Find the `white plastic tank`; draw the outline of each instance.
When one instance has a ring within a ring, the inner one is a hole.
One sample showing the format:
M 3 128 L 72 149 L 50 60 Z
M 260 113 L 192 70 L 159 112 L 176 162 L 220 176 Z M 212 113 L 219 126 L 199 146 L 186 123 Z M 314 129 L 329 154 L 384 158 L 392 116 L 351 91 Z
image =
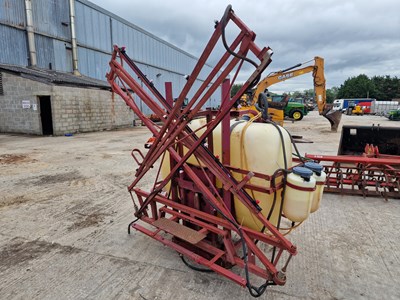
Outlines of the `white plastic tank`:
M 285 194 L 283 206 L 283 212 L 285 216 L 290 220 L 294 222 L 301 222 L 307 219 L 310 213 L 315 189 L 316 189 L 316 181 L 313 176 L 313 172 L 309 169 L 304 167 L 294 167 L 292 173 L 288 174 Z
M 311 209 L 311 213 L 317 211 L 320 206 L 324 189 L 324 187 L 326 179 L 326 174 L 323 170 L 323 166 L 315 162 L 306 162 L 303 166 L 313 171 L 313 176 L 316 181 L 316 189 L 314 193 Z

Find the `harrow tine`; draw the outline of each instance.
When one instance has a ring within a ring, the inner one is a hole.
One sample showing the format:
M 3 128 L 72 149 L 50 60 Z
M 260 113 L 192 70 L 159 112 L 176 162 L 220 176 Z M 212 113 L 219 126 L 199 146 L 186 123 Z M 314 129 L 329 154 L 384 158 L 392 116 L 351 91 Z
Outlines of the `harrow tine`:
M 387 202 L 389 198 L 400 199 L 400 156 L 393 156 L 372 157 L 344 155 L 334 156 L 329 156 L 306 154 L 306 157 L 322 163 L 327 171 L 327 178 L 325 191 L 335 193 L 361 195 L 364 197 L 373 196 L 382 196 Z M 332 170 L 335 168 L 334 173 Z

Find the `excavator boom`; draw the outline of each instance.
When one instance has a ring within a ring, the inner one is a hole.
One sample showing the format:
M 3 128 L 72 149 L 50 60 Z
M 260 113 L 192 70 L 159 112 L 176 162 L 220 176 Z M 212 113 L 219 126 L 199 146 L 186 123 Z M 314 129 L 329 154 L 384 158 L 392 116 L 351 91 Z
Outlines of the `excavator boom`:
M 317 103 L 319 114 L 325 117 L 330 122 L 331 126 L 331 131 L 336 132 L 340 123 L 342 115 L 341 111 L 332 111 L 332 105 L 329 105 L 326 100 L 326 83 L 324 73 L 324 62 L 323 58 L 315 57 L 315 63 L 313 73 L 314 86 L 315 94 L 315 98 Z
M 324 59 L 317 56 L 314 59 L 314 64 L 309 66 L 301 67 L 304 64 L 298 64 L 292 67 L 276 72 L 270 74 L 260 81 L 256 88 L 253 98 L 252 105 L 255 105 L 258 99 L 260 94 L 265 92 L 271 85 L 312 72 L 314 83 L 315 98 L 318 108 L 319 114 L 328 119 L 331 124 L 331 130 L 336 132 L 341 119 L 341 113 L 337 111 L 331 112 L 331 106 L 326 101 L 326 90 L 324 72 Z

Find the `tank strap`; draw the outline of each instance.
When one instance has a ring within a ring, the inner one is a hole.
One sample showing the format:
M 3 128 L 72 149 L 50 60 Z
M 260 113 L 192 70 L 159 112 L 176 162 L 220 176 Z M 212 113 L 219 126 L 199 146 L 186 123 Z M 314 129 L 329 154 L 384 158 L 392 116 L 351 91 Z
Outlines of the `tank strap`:
M 297 190 L 304 191 L 312 192 L 316 190 L 316 187 L 312 188 L 308 187 L 302 187 L 289 183 L 291 182 L 286 182 L 286 184 L 287 186 Z
M 320 181 L 322 182 L 316 182 L 316 185 L 324 185 L 326 183 L 324 182 Z
M 235 127 L 241 123 L 246 122 L 248 121 L 241 120 L 239 121 L 238 121 L 235 123 L 230 125 L 230 133 L 232 133 Z

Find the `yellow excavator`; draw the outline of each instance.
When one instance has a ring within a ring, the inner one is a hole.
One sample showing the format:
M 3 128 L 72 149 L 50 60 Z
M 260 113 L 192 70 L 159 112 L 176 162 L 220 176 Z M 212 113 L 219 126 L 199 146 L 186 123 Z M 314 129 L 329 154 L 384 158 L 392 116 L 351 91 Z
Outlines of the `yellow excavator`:
M 336 132 L 342 116 L 341 111 L 332 111 L 332 106 L 326 103 L 326 92 L 324 72 L 324 59 L 317 56 L 313 58 L 314 64 L 303 67 L 301 63 L 287 69 L 271 73 L 259 82 L 251 96 L 251 100 L 241 101 L 240 110 L 260 111 L 268 111 L 268 114 L 276 123 L 283 124 L 284 116 L 284 111 L 288 109 L 288 97 L 283 97 L 282 101 L 276 103 L 269 100 L 270 99 L 266 93 L 271 85 L 311 72 L 313 77 L 315 98 L 318 108 L 319 114 L 328 119 L 331 124 L 331 130 Z M 296 119 L 296 112 L 288 112 L 288 114 Z

